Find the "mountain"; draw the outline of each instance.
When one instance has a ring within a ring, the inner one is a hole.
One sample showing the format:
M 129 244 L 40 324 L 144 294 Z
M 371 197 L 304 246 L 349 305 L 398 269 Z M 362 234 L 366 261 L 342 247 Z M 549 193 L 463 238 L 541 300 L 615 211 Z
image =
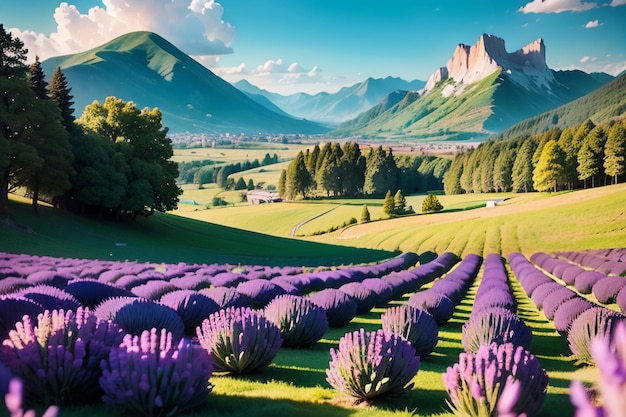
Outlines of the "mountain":
M 336 136 L 361 136 L 367 138 L 391 138 L 444 140 L 483 139 L 492 134 L 503 130 L 520 121 L 572 101 L 598 88 L 613 78 L 607 74 L 588 74 L 581 71 L 554 71 L 547 66 L 545 57 L 546 49 L 543 40 L 539 39 L 512 53 L 506 51 L 504 40 L 492 35 L 483 34 L 475 45 L 459 44 L 445 67 L 438 68 L 429 78 L 424 88 L 418 92 L 408 92 L 406 98 L 382 112 L 375 112 L 368 116 L 363 114 L 357 119 L 345 123 L 331 133 Z
M 163 115 L 163 125 L 169 127 L 171 132 L 218 133 L 323 133 L 329 129 L 325 126 L 272 111 L 265 106 L 259 104 L 155 33 L 147 32 L 134 32 L 119 37 L 101 46 L 85 52 L 52 58 L 41 63 L 46 74 L 51 75 L 56 67 L 60 65 L 74 96 L 76 113 L 79 117 L 85 106 L 96 100 L 103 102 L 106 97 L 112 95 L 127 101 L 133 101 L 139 107 L 158 107 Z
M 290 94 L 286 96 L 261 89 L 244 80 L 232 84 L 253 98 L 261 96 L 266 98 L 285 112 L 294 116 L 323 123 L 332 123 L 337 124 L 354 118 L 378 104 L 388 94 L 398 90 L 418 90 L 424 87 L 425 83 L 419 80 L 408 81 L 395 77 L 378 78 L 369 78 L 360 83 L 348 87 L 344 87 L 335 93 L 321 92 L 314 95 L 303 93 Z
M 582 124 L 588 119 L 592 120 L 596 125 L 615 117 L 626 115 L 626 72 L 618 77 L 594 91 L 569 103 L 520 122 L 495 136 L 495 139 L 505 139 L 532 135 L 543 132 L 552 128 L 565 128 Z

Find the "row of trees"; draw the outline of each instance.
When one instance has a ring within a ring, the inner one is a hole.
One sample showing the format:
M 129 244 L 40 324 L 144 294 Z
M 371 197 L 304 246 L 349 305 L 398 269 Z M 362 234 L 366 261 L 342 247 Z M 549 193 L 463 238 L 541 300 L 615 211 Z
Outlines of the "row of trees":
M 242 163 L 229 164 L 216 166 L 216 162 L 212 160 L 208 160 L 185 162 L 179 163 L 179 181 L 186 184 L 199 184 L 216 183 L 223 188 L 227 188 L 229 175 L 247 170 L 278 163 L 280 159 L 275 152 L 272 156 L 267 152 L 262 160 L 256 159 L 252 161 L 247 160 Z
M 406 194 L 441 188 L 443 176 L 450 164 L 450 160 L 431 156 L 408 156 L 394 157 L 391 149 L 386 150 L 381 146 L 370 148 L 366 156 L 362 154 L 360 146 L 354 142 L 345 142 L 342 147 L 340 143 L 328 142 L 321 147 L 317 144 L 313 149 L 299 152 L 286 170 L 281 171 L 277 193 L 286 199 L 305 198 L 312 196 L 352 196 L 365 195 L 383 197 L 387 191 L 395 192 L 399 190 Z
M 28 67 L 25 63 L 27 51 L 20 39 L 14 38 L 0 26 L 0 216 L 8 216 L 8 194 L 12 189 L 25 188 L 32 197 L 34 208 L 40 198 L 66 207 L 98 212 L 126 213 L 134 216 L 155 210 L 164 211 L 175 208 L 182 190 L 176 186 L 175 180 L 178 175 L 177 165 L 170 161 L 174 151 L 166 130 L 161 124 L 161 112 L 157 109 L 139 110 L 133 103 L 110 97 L 103 103 L 95 102 L 86 107 L 82 116 L 75 121 L 71 91 L 60 68 L 56 68 L 48 86 L 39 60 Z
M 580 125 L 564 129 L 552 129 L 537 135 L 505 141 L 486 141 L 473 150 L 456 156 L 444 178 L 444 191 L 448 194 L 516 191 L 514 192 L 551 191 L 591 187 L 624 181 L 626 170 L 626 119 L 608 121 L 596 126 L 590 119 Z

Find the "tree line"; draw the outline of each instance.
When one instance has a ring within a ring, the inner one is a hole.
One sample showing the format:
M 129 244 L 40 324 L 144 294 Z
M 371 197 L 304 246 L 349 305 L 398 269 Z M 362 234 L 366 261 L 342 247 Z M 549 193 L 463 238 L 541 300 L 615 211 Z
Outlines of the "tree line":
M 404 194 L 424 192 L 430 189 L 441 189 L 443 177 L 451 162 L 449 159 L 425 155 L 403 155 L 395 158 L 391 149 L 385 149 L 381 146 L 371 147 L 365 156 L 361 151 L 361 147 L 356 142 L 346 142 L 342 145 L 336 142 L 327 142 L 322 146 L 316 145 L 311 149 L 300 151 L 286 169 L 282 171 L 279 179 L 278 194 L 287 199 L 306 198 L 316 196 L 348 197 L 361 195 L 383 197 L 388 191 L 395 192 L 401 190 Z
M 0 25 L 0 218 L 9 216 L 8 192 L 23 187 L 32 198 L 33 207 L 37 208 L 38 201 L 44 200 L 61 207 L 93 213 L 127 214 L 133 216 L 176 208 L 181 189 L 175 183 L 179 167 L 169 159 L 173 156 L 172 142 L 167 136 L 168 129 L 161 124 L 162 115 L 158 109 L 138 109 L 133 102 L 126 102 L 111 96 L 102 103 L 95 101 L 86 107 L 81 117 L 75 119 L 71 91 L 59 66 L 54 70 L 49 85 L 38 59 L 29 66 L 25 64 L 27 51 L 19 38 L 15 38 Z
M 492 140 L 482 143 L 476 148 L 467 152 L 458 154 L 451 163 L 450 168 L 444 177 L 444 189 L 447 194 L 514 191 L 518 192 L 570 190 L 624 182 L 626 170 L 626 119 L 618 119 L 595 125 L 590 119 L 579 125 L 563 129 L 555 128 L 535 135 L 503 141 Z
M 208 160 L 184 162 L 179 163 L 179 174 L 178 181 L 187 184 L 196 184 L 200 185 L 210 183 L 215 183 L 223 188 L 227 188 L 233 185 L 228 182 L 229 175 L 247 170 L 278 163 L 280 159 L 275 152 L 272 156 L 268 152 L 260 162 L 257 157 L 252 161 L 247 160 L 242 163 L 229 164 L 216 166 L 216 162 L 212 160 Z

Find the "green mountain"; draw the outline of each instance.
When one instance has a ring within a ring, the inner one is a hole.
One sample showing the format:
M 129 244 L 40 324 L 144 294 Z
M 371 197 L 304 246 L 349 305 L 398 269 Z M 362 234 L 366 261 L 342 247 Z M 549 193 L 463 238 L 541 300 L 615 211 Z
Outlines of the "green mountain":
M 418 92 L 407 92 L 406 97 L 387 109 L 385 102 L 336 129 L 330 134 L 337 137 L 353 137 L 413 140 L 481 140 L 495 133 L 500 132 L 520 121 L 570 102 L 600 87 L 614 78 L 607 74 L 588 74 L 581 71 L 554 71 L 546 66 L 544 41 L 540 38 L 512 54 L 506 51 L 503 40 L 492 35 L 483 34 L 474 46 L 459 44 L 448 64 L 433 73 L 423 89 Z
M 169 127 L 171 132 L 236 133 L 323 133 L 329 129 L 325 126 L 274 112 L 256 102 L 158 35 L 150 32 L 134 32 L 119 37 L 99 47 L 81 53 L 51 58 L 41 63 L 45 73 L 50 76 L 58 65 L 66 76 L 74 97 L 76 113 L 79 117 L 85 106 L 96 100 L 103 102 L 107 96 L 115 96 L 124 100 L 135 102 L 139 108 L 148 107 L 158 107 L 163 114 L 163 124 Z
M 569 103 L 552 110 L 527 119 L 512 126 L 495 137 L 501 139 L 533 135 L 554 128 L 565 128 L 582 124 L 588 119 L 592 120 L 596 125 L 611 118 L 626 114 L 626 72 L 617 78 L 594 91 Z

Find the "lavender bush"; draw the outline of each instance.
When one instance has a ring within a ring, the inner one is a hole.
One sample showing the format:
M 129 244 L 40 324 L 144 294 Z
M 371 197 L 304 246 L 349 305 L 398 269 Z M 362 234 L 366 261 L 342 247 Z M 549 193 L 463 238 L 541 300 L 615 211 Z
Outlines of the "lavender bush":
M 15 328 L 16 323 L 20 322 L 24 316 L 35 318 L 44 311 L 43 307 L 37 303 L 24 297 L 12 296 L 0 296 L 0 340 L 3 340 L 8 337 L 10 331 Z
M 424 357 L 433 352 L 438 342 L 438 334 L 439 330 L 435 320 L 429 313 L 406 304 L 388 308 L 381 316 L 382 328 L 385 333 L 392 333 L 401 336 L 410 342 L 414 349 L 417 356 Z
M 393 298 L 393 286 L 387 281 L 382 279 L 376 278 L 367 278 L 362 281 L 363 285 L 371 290 L 375 293 L 375 307 L 383 307 L 387 305 Z
M 572 322 L 582 313 L 596 305 L 581 296 L 576 296 L 562 303 L 557 309 L 554 315 L 553 322 L 556 329 L 559 333 L 566 335 L 570 331 Z
M 27 316 L 11 331 L 8 338 L 0 349 L 3 359 L 15 375 L 23 379 L 25 383 L 27 401 L 38 404 L 51 404 L 62 405 L 87 403 L 97 400 L 101 394 L 98 379 L 100 375 L 100 361 L 108 356 L 111 347 L 119 344 L 123 336 L 121 329 L 111 322 L 101 322 L 87 309 L 79 308 L 76 312 L 59 310 L 46 311 L 37 317 L 36 324 Z
M 338 349 L 330 348 L 331 361 L 326 371 L 328 383 L 341 393 L 355 398 L 357 403 L 364 402 L 371 402 L 378 399 L 394 402 L 405 399 L 413 386 L 411 381 L 419 370 L 420 360 L 410 343 L 398 335 L 386 333 L 381 329 L 371 332 L 366 332 L 362 329 L 346 334 L 340 339 Z
M 266 318 L 280 329 L 283 340 L 283 346 L 294 347 L 307 347 L 313 345 L 322 338 L 328 328 L 328 323 L 325 310 L 308 299 L 301 296 L 293 295 L 283 295 L 275 298 L 265 307 L 264 314 Z
M 595 283 L 592 288 L 592 293 L 600 303 L 607 304 L 614 303 L 618 294 L 622 288 L 626 287 L 626 278 L 622 277 L 612 276 L 606 276 Z
M 87 279 L 82 279 L 69 282 L 67 286 L 63 289 L 76 299 L 85 307 L 93 309 L 107 299 L 115 297 L 136 297 L 133 293 L 129 291 L 111 284 Z
M 102 398 L 106 404 L 122 407 L 126 415 L 137 415 L 153 417 L 178 415 L 206 403 L 207 395 L 212 389 L 209 379 L 212 374 L 212 365 L 210 356 L 205 350 L 185 339 L 175 345 L 173 335 L 165 329 L 159 331 L 152 329 L 143 331 L 140 336 L 126 335 L 121 345 L 111 350 L 107 360 L 101 360 L 102 373 L 100 384 L 105 394 Z
M 480 311 L 471 315 L 469 319 L 462 327 L 462 337 L 461 342 L 463 347 L 466 352 L 476 353 L 482 345 L 494 343 L 501 344 L 506 343 L 510 343 L 516 346 L 521 346 L 525 349 L 529 349 L 532 339 L 532 331 L 517 315 L 509 310 L 499 307 L 492 307 Z
M 47 285 L 35 285 L 35 286 L 23 289 L 17 292 L 16 295 L 29 299 L 40 305 L 45 309 L 50 310 L 74 310 L 81 306 L 80 302 L 77 300 L 70 294 L 56 287 Z
M 166 294 L 161 297 L 160 303 L 171 308 L 177 312 L 183 322 L 185 335 L 190 336 L 195 335 L 196 328 L 211 314 L 219 310 L 220 306 L 212 299 L 198 292 L 190 290 L 178 290 Z
M 219 311 L 209 316 L 196 331 L 201 346 L 206 350 L 211 353 L 213 358 L 214 370 L 236 374 L 243 374 L 261 370 L 271 363 L 278 351 L 282 343 L 282 338 L 280 330 L 275 324 L 267 320 L 262 313 L 246 307 L 242 308 L 234 308 L 230 307 Z
M 171 332 L 176 342 L 183 337 L 185 327 L 182 320 L 176 311 L 169 307 L 150 300 L 142 299 L 135 299 L 120 307 L 112 320 L 117 324 L 127 333 L 137 336 L 141 335 L 144 330 L 149 330 L 153 328 L 163 329 L 164 328 Z
M 369 312 L 375 306 L 376 300 L 376 295 L 373 290 L 370 289 L 364 285 L 360 282 L 350 282 L 352 283 L 347 283 L 338 288 L 350 296 L 356 301 L 357 305 L 357 314 L 365 314 Z
M 416 308 L 427 311 L 428 313 L 432 315 L 438 325 L 442 325 L 448 322 L 454 313 L 455 305 L 451 299 L 442 293 L 426 290 L 414 294 L 408 299 L 408 304 Z
M 529 417 L 535 415 L 541 407 L 545 398 L 548 382 L 548 376 L 536 357 L 522 347 L 509 344 L 493 344 L 481 346 L 476 353 L 460 353 L 459 362 L 448 368 L 443 377 L 446 390 L 449 396 L 449 405 L 453 413 L 458 416 L 498 416 L 499 401 L 506 401 L 501 407 L 516 415 L 524 414 Z M 511 377 L 522 385 L 512 390 L 503 397 L 503 391 L 507 382 Z
M 352 297 L 340 290 L 331 288 L 326 289 L 312 294 L 308 297 L 312 302 L 321 307 L 326 311 L 329 327 L 342 327 L 346 325 L 356 316 L 357 308 L 357 303 Z
M 263 308 L 274 298 L 280 295 L 286 294 L 286 291 L 280 286 L 270 281 L 261 279 L 256 279 L 258 280 L 245 281 L 237 285 L 237 291 L 249 297 L 255 308 Z
M 236 288 L 230 287 L 212 287 L 199 290 L 198 292 L 214 300 L 221 308 L 234 307 L 252 307 L 252 303 L 249 297 L 237 291 Z
M 624 288 L 622 289 L 621 289 L 616 298 L 616 303 L 622 313 L 626 314 L 626 289 Z
M 10 417 L 35 417 L 35 412 L 31 410 L 24 411 L 22 407 L 23 395 L 23 382 L 18 378 L 13 378 L 8 385 L 8 391 L 5 396 L 5 402 L 7 410 L 10 414 Z M 42 416 L 43 417 L 57 417 L 59 410 L 57 406 L 49 406 Z
M 593 365 L 595 363 L 591 351 L 591 342 L 596 338 L 610 338 L 615 326 L 620 322 L 624 322 L 626 318 L 624 315 L 603 307 L 593 307 L 579 315 L 572 323 L 567 338 L 570 349 L 577 363 Z

